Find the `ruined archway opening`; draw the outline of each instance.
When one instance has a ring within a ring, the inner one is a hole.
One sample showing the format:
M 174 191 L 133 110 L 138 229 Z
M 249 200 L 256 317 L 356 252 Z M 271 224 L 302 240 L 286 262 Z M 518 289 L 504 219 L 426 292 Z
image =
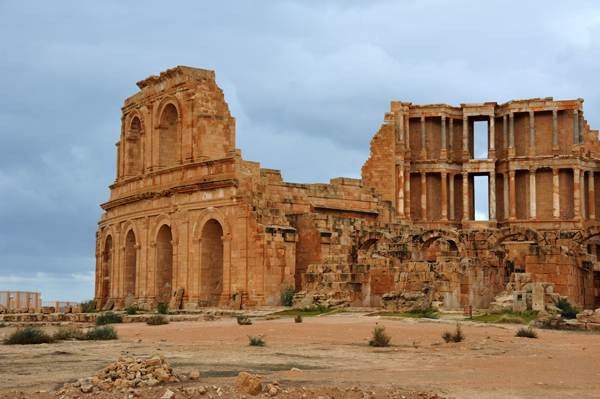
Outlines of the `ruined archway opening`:
M 489 176 L 487 175 L 473 175 L 474 181 L 474 201 L 475 205 L 474 220 L 479 221 L 485 221 L 490 220 L 489 213 Z
M 445 257 L 450 256 L 454 257 L 459 256 L 459 250 L 457 245 L 454 241 L 440 237 L 438 237 L 426 243 L 425 242 L 423 261 L 432 262 L 436 262 L 438 257 L 443 256 Z
M 156 244 L 157 250 L 156 279 L 156 300 L 160 303 L 169 302 L 171 298 L 172 292 L 173 259 L 172 233 L 169 225 L 163 225 L 158 232 Z
M 126 136 L 126 140 L 125 147 L 126 145 L 125 168 L 125 174 L 129 176 L 137 175 L 141 169 L 141 145 L 140 141 L 141 125 L 140 119 L 138 117 L 134 117 L 130 125 L 130 129 Z
M 172 104 L 167 104 L 163 110 L 161 115 L 160 124 L 158 129 L 159 133 L 159 166 L 164 167 L 170 167 L 175 165 L 177 160 L 177 129 L 178 113 L 176 107 Z
M 219 222 L 214 219 L 207 221 L 202 230 L 201 243 L 201 262 L 200 285 L 200 302 L 206 306 L 218 306 L 221 295 L 223 291 L 223 230 Z
M 112 236 L 109 235 L 106 239 L 103 252 L 102 252 L 101 281 L 100 295 L 102 303 L 100 305 L 101 307 L 110 295 L 111 283 L 110 279 L 111 275 L 113 255 L 113 243 Z
M 136 265 L 137 261 L 136 240 L 133 230 L 130 230 L 127 234 L 125 242 L 125 268 L 124 272 L 125 278 L 124 284 L 125 286 L 124 299 L 125 307 L 130 307 L 133 303 L 135 295 L 136 277 Z

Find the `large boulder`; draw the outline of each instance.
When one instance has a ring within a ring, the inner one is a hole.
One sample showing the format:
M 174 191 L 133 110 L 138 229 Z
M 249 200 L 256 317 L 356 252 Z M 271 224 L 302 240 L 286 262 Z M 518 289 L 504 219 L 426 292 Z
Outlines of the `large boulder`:
M 259 395 L 262 391 L 262 381 L 257 377 L 246 372 L 241 372 L 238 376 L 236 382 L 235 387 L 242 390 L 247 393 L 251 395 Z

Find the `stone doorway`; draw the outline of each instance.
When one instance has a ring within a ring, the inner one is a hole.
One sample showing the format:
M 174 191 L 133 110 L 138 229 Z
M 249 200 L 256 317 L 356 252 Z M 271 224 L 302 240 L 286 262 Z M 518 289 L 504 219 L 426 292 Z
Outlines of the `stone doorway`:
M 173 260 L 173 255 L 172 234 L 170 226 L 164 224 L 159 230 L 156 243 L 157 253 L 156 276 L 156 300 L 160 303 L 168 302 L 171 300 L 172 290 Z
M 109 235 L 106 239 L 103 253 L 102 254 L 101 281 L 100 296 L 102 302 L 98 305 L 100 309 L 108 299 L 110 295 L 110 280 L 112 267 L 113 251 L 113 247 L 112 236 Z
M 132 229 L 127 233 L 125 247 L 125 289 L 124 296 L 125 294 L 124 303 L 125 307 L 130 307 L 133 303 L 135 295 L 136 277 L 136 266 L 137 260 L 136 239 L 135 234 Z
M 221 295 L 223 291 L 223 230 L 219 222 L 214 219 L 210 219 L 203 227 L 201 239 L 201 262 L 200 285 L 200 302 L 208 306 L 218 306 Z

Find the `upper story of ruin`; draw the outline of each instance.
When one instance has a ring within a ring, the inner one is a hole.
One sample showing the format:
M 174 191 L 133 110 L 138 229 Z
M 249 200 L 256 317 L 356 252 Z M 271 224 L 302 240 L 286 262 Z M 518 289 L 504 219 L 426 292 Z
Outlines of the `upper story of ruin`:
M 444 104 L 416 105 L 405 102 L 391 102 L 391 111 L 385 114 L 384 124 L 371 142 L 371 156 L 363 167 L 363 179 L 394 203 L 398 219 L 411 220 L 416 224 L 428 228 L 481 228 L 517 224 L 543 230 L 580 228 L 597 222 L 595 218 L 596 198 L 593 194 L 595 179 L 594 172 L 599 170 L 600 162 L 596 155 L 600 148 L 597 130 L 591 130 L 583 114 L 583 99 L 555 102 L 552 97 L 523 100 L 514 100 L 501 104 L 493 102 L 468 104 L 455 107 Z M 484 223 L 475 221 L 474 208 L 475 185 L 473 179 L 477 176 L 488 176 L 489 220 Z M 477 143 L 488 143 L 482 149 Z

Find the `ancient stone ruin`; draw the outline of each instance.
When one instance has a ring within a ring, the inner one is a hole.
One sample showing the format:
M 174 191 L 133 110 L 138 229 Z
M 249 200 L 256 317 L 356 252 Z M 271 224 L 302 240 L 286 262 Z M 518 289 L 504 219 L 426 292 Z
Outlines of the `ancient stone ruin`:
M 121 308 L 133 305 L 150 309 L 168 301 L 171 309 L 195 309 L 208 306 L 236 308 L 280 304 L 280 293 L 289 284 L 297 291 L 294 302 L 298 307 L 311 305 L 383 307 L 389 309 L 430 306 L 483 309 L 503 303 L 518 304 L 530 297 L 539 309 L 552 297 L 564 297 L 582 309 L 600 308 L 600 264 L 597 259 L 600 230 L 595 214 L 600 205 L 594 189 L 600 168 L 598 131 L 591 130 L 583 116 L 583 100 L 555 101 L 550 98 L 452 106 L 439 104 L 421 106 L 394 101 L 371 145 L 371 156 L 362 168 L 362 180 L 338 178 L 327 184 L 284 183 L 278 170 L 262 169 L 258 163 L 243 160 L 239 149 L 235 149 L 235 122 L 211 71 L 180 66 L 138 82 L 141 91 L 124 101 L 120 140 L 117 144 L 117 173 L 109 201 L 101 205 L 104 210 L 97 234 L 96 300 L 98 305 Z M 489 196 L 489 220 L 474 220 L 475 177 L 487 177 Z M 478 141 L 487 137 L 487 148 L 477 148 Z

